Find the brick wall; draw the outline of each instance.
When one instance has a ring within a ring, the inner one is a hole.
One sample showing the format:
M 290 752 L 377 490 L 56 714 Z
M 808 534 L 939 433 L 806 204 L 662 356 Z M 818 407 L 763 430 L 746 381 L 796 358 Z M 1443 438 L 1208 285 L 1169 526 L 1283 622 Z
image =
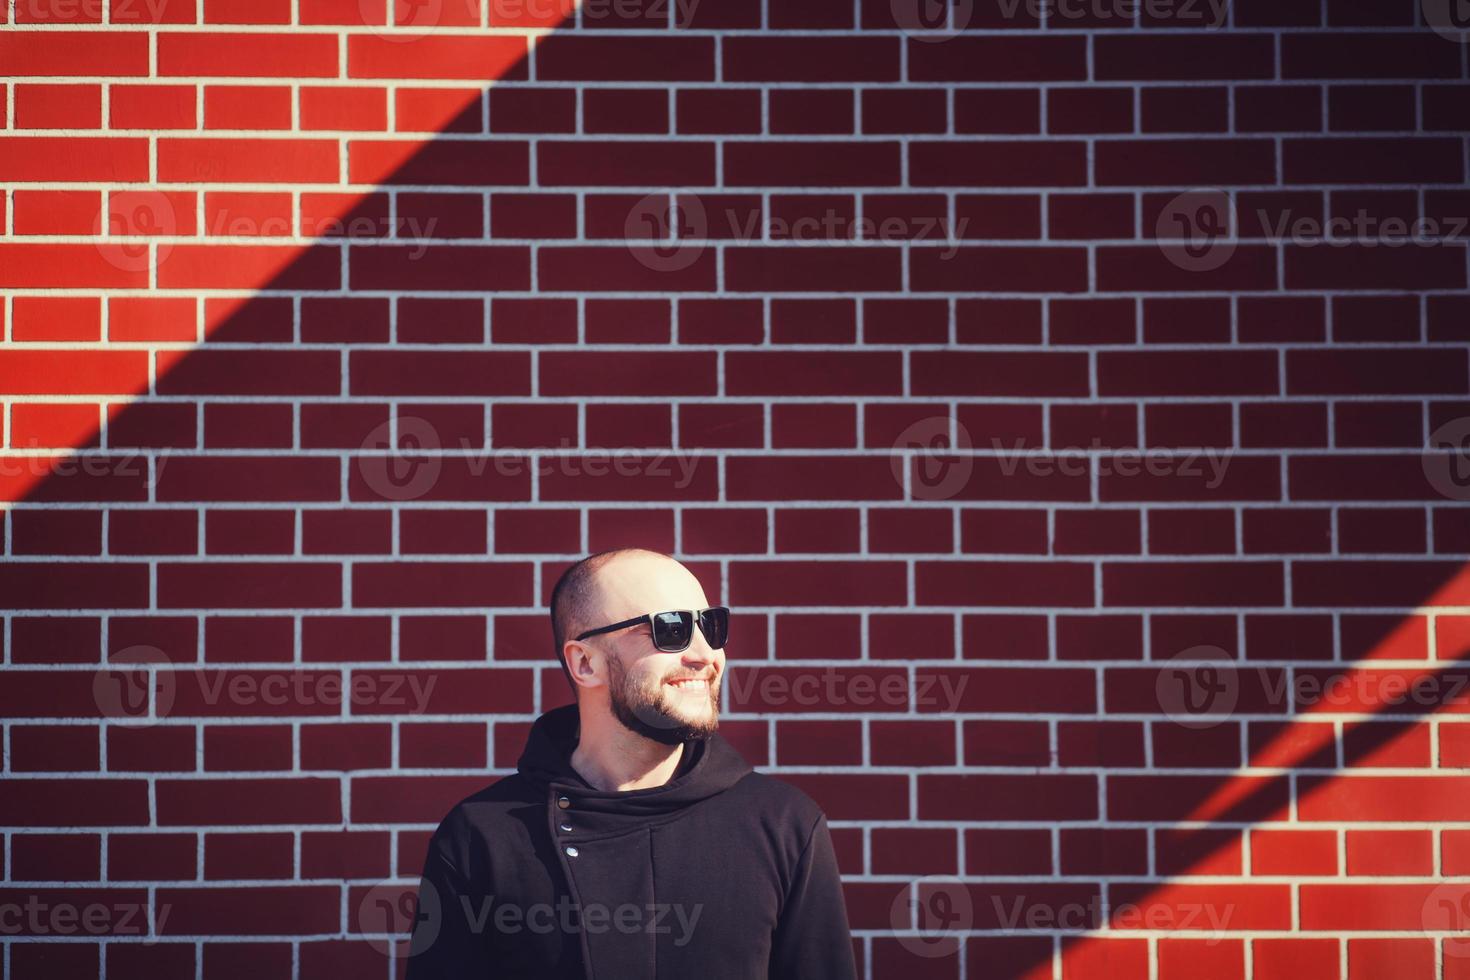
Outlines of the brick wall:
M 751 760 L 809 790 L 831 817 L 865 977 L 1451 980 L 1470 976 L 1470 692 L 1461 659 L 1470 646 L 1466 221 L 1467 50 L 1448 1 L 974 0 L 933 9 L 903 0 L 820 2 L 490 0 L 362 0 L 11 0 L 0 36 L 0 493 L 4 514 L 0 932 L 7 977 L 392 977 L 394 920 L 377 901 L 411 890 L 432 825 L 452 803 L 513 766 L 533 717 L 567 699 L 541 611 L 554 578 L 576 555 L 633 543 L 676 553 L 736 612 L 724 730 Z

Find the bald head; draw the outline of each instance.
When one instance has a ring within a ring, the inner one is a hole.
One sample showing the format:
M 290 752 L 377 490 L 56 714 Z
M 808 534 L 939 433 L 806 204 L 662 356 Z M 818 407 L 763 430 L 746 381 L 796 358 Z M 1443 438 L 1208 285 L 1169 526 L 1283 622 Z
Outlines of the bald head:
M 707 606 L 702 588 L 692 573 L 671 556 L 647 549 L 623 548 L 594 554 L 570 566 L 558 580 L 551 597 L 551 616 L 555 651 L 571 684 L 564 651 L 566 642 L 586 631 L 646 613 L 676 608 L 697 609 Z

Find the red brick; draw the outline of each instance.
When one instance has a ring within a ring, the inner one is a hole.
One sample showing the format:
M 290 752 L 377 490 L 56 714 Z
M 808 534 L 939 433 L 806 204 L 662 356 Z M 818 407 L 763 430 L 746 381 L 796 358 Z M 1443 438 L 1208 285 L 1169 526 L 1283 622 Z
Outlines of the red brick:
M 659 395 L 678 396 L 715 394 L 715 356 L 704 352 L 618 352 L 596 353 L 570 352 L 545 352 L 540 357 L 540 393 L 547 396 L 568 395 Z
M 680 89 L 676 95 L 676 131 L 681 134 L 759 133 L 761 128 L 761 92 L 754 90 Z
M 138 826 L 148 824 L 148 788 L 145 780 L 115 779 L 103 780 L 70 778 L 66 779 L 31 779 L 9 780 L 7 792 L 0 800 L 0 818 L 6 825 L 23 827 Z M 83 804 L 87 800 L 93 801 L 90 806 Z
M 341 892 L 337 885 L 313 886 L 232 886 L 228 888 L 165 888 L 157 891 L 157 901 L 175 909 L 165 926 L 165 932 L 176 935 L 312 935 L 335 931 L 340 914 Z M 210 957 L 206 945 L 206 971 Z
M 902 273 L 901 268 L 902 256 L 898 249 L 885 247 L 846 248 L 800 245 L 787 247 L 747 246 L 728 250 L 725 255 L 725 283 L 727 289 L 739 292 L 756 292 L 821 291 L 825 292 L 874 291 L 896 291 L 901 287 Z
M 0 36 L 0 61 L 10 76 L 48 76 L 71 75 L 104 76 L 147 76 L 149 61 L 149 36 L 142 32 L 117 31 L 106 33 L 58 31 L 32 32 L 12 32 Z
M 359 88 L 300 86 L 300 117 L 302 130 L 352 130 L 381 131 L 387 128 L 387 105 L 386 90 L 381 88 Z
M 473 562 L 408 562 L 393 564 L 361 562 L 352 567 L 352 603 L 359 608 L 379 606 L 484 606 L 523 605 L 530 602 L 529 566 L 521 563 Z
M 1382 137 L 1378 138 L 1340 138 L 1286 139 L 1283 144 L 1283 179 L 1287 184 L 1310 183 L 1460 183 L 1466 177 L 1460 143 L 1452 139 L 1437 138 Z
M 347 39 L 347 74 L 349 78 L 413 78 L 497 80 L 526 78 L 526 38 L 512 36 L 459 36 L 417 37 L 410 45 L 393 38 L 353 33 Z
M 538 80 L 595 81 L 714 81 L 714 45 L 712 39 L 704 37 L 579 37 L 557 32 L 537 45 L 536 54 Z
M 1096 78 L 1101 81 L 1137 80 L 1258 79 L 1274 77 L 1275 67 L 1274 37 L 1265 33 L 1239 33 L 1201 32 L 1194 35 L 1149 36 L 1101 35 L 1095 39 Z
M 319 140 L 263 141 L 224 137 L 196 138 L 169 137 L 159 140 L 158 170 L 160 179 L 166 181 L 190 181 L 202 179 L 239 182 L 302 183 L 323 183 L 336 181 L 339 167 L 337 148 L 333 142 Z
M 101 91 L 99 86 L 82 84 L 66 85 L 17 83 L 15 87 L 15 127 L 25 129 L 96 129 L 101 127 Z
M 1129 563 L 1105 563 L 1103 570 L 1103 596 L 1105 605 L 1222 606 L 1243 605 L 1280 605 L 1283 601 L 1283 571 L 1280 564 L 1268 562 L 1207 562 Z M 1303 601 L 1295 589 L 1293 594 L 1297 601 Z
M 164 608 L 295 608 L 303 606 L 336 607 L 341 604 L 340 570 L 332 565 L 299 563 L 287 565 L 229 563 L 210 565 L 188 564 L 163 564 L 158 569 L 159 607 Z
M 927 820 L 946 819 L 1024 821 L 1089 820 L 1097 817 L 1098 791 L 1095 777 L 1081 774 L 1020 776 L 998 775 L 919 775 L 918 780 L 918 818 Z
M 544 187 L 578 185 L 667 186 L 707 185 L 713 182 L 715 170 L 715 149 L 712 144 L 697 142 L 648 142 L 631 140 L 614 143 L 542 141 L 538 149 L 538 180 Z
M 772 81 L 816 82 L 827 81 L 898 81 L 901 52 L 898 39 L 891 37 L 745 37 L 725 38 L 722 46 L 724 79 L 737 82 Z
M 330 34 L 314 33 L 217 33 L 165 32 L 158 35 L 158 75 L 164 76 L 243 77 L 335 77 L 338 72 L 337 38 Z M 146 41 L 147 35 L 137 34 L 137 40 Z
M 1068 562 L 1019 562 L 945 561 L 917 563 L 915 570 L 915 590 L 919 605 L 1068 606 L 1092 605 L 1093 600 L 1092 572 L 1090 565 Z
M 477 291 L 525 289 L 530 283 L 530 257 L 527 249 L 514 246 L 434 245 L 430 246 L 378 247 L 358 253 L 351 270 L 351 288 L 386 288 L 419 291 Z
M 1022 35 L 1002 37 L 976 37 L 963 35 L 940 44 L 928 43 L 912 38 L 908 42 L 910 80 L 925 82 L 981 81 L 998 82 L 1043 81 L 1081 81 L 1087 78 L 1087 38 L 1080 36 L 1053 36 Z
M 1461 777 L 1397 776 L 1373 776 L 1353 775 L 1325 781 L 1320 777 L 1312 777 L 1303 781 L 1299 818 L 1305 821 L 1340 820 L 1402 822 L 1454 819 L 1448 815 L 1458 809 L 1470 793 L 1470 783 Z M 1374 928 L 1392 928 L 1384 923 Z M 1344 909 L 1339 902 L 1334 907 Z
M 1316 34 L 1305 32 L 1282 38 L 1282 77 L 1289 79 L 1324 78 L 1348 78 L 1359 79 L 1408 77 L 1418 79 L 1459 77 L 1459 64 L 1454 51 L 1446 52 L 1435 42 L 1441 39 L 1426 33 L 1345 32 L 1341 34 Z

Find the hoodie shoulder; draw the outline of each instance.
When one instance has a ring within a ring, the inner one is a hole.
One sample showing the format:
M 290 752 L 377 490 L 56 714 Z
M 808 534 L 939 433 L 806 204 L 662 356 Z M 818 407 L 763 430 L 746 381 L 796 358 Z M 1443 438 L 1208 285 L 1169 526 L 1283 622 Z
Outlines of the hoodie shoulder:
M 825 815 L 820 806 L 804 791 L 792 783 L 765 773 L 752 770 L 736 785 L 735 790 L 744 794 L 765 818 L 786 826 L 799 828 L 804 835 L 810 831 L 819 819 Z
M 512 773 L 498 779 L 455 804 L 440 821 L 430 840 L 429 852 L 462 873 L 474 866 L 486 840 L 499 837 L 521 825 L 521 821 L 515 819 L 512 811 L 540 801 L 539 794 L 520 773 Z

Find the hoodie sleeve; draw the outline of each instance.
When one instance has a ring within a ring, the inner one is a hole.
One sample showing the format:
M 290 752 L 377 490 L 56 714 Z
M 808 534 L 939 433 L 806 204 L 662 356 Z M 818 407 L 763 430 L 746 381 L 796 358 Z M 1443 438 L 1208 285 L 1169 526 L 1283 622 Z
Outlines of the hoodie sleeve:
M 834 850 L 825 816 L 819 816 L 810 834 L 782 909 L 773 939 L 769 980 L 852 980 L 856 977 L 851 938 Z
M 480 908 L 480 904 L 468 880 L 439 850 L 440 839 L 436 836 L 430 845 L 419 890 L 418 913 L 408 951 L 406 980 L 460 980 L 467 977 L 476 980 L 493 980 L 499 973 L 494 966 L 484 932 L 473 928 L 473 918 L 464 910 Z

